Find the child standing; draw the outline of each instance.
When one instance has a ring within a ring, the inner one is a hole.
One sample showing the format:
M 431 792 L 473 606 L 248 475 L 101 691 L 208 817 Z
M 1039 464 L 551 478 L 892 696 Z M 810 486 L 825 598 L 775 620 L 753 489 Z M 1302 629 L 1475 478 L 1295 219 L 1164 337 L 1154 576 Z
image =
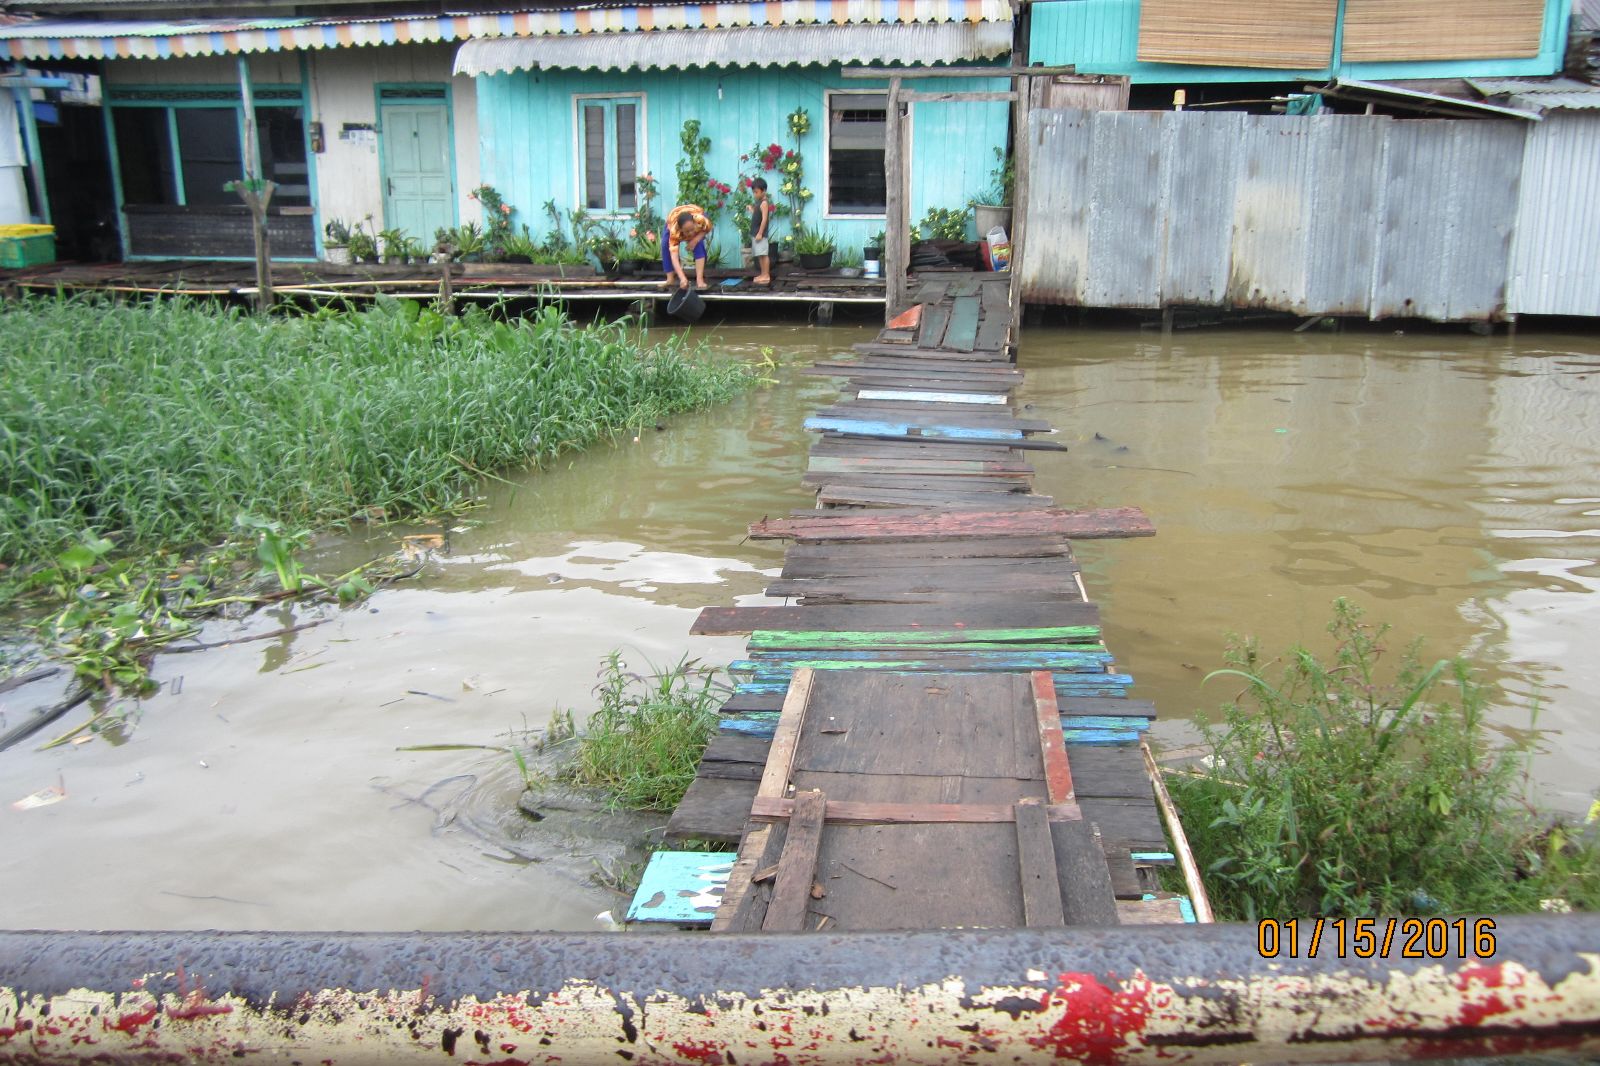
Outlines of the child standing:
M 771 285 L 769 232 L 773 206 L 768 196 L 766 179 L 757 176 L 750 182 L 753 198 L 751 209 L 751 246 L 752 254 L 759 264 L 759 275 L 752 280 L 755 285 Z

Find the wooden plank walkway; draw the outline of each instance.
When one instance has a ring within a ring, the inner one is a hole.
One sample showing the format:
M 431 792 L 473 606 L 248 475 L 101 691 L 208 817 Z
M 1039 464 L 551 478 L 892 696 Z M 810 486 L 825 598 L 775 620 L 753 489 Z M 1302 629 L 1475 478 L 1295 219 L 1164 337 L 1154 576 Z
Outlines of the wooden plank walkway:
M 1187 902 L 1160 891 L 1154 868 L 1173 861 L 1140 746 L 1155 708 L 1126 696 L 1132 679 L 1116 671 L 1071 551 L 1071 538 L 1149 536 L 1155 531 L 1137 508 L 1074 510 L 1032 491 L 1033 455 L 1060 449 L 1047 422 L 1017 416 L 1011 395 L 1023 376 L 1011 359 L 1008 275 L 955 274 L 922 281 L 917 308 L 856 350 L 856 359 L 820 362 L 811 372 L 842 379 L 841 398 L 805 422 L 818 433 L 804 481 L 817 492 L 817 508 L 752 523 L 750 536 L 790 541 L 782 573 L 765 590 L 790 605 L 705 608 L 693 632 L 749 635 L 747 657 L 730 665 L 737 682 L 691 788 L 668 822 L 668 838 L 737 841 L 740 849 L 713 908 L 703 888 L 685 888 L 715 930 L 887 929 L 1182 921 Z

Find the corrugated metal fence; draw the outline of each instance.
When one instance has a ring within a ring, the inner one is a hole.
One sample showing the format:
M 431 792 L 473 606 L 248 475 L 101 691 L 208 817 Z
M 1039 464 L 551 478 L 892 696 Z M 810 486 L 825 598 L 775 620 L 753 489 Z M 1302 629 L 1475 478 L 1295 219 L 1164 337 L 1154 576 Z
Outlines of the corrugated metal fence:
M 1586 136 L 1554 135 L 1559 121 L 1395 120 L 1379 116 L 1253 116 L 1236 113 L 1037 110 L 1030 117 L 1033 169 L 1028 183 L 1029 239 L 1021 276 L 1025 301 L 1127 309 L 1191 305 L 1442 320 L 1492 319 L 1509 313 L 1600 314 L 1600 243 L 1592 232 L 1600 222 L 1593 182 L 1600 171 L 1600 123 L 1585 118 Z M 1526 149 L 1528 177 L 1540 185 L 1520 195 Z M 1521 224 L 1523 235 L 1513 259 L 1513 235 Z M 1588 176 L 1573 174 L 1580 161 Z

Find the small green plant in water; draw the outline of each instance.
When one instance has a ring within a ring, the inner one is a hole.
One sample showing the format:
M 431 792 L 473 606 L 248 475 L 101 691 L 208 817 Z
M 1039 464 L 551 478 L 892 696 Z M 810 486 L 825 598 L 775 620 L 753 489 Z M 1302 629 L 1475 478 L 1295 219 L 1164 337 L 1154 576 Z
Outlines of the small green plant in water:
M 1528 741 L 1492 746 L 1485 730 L 1486 691 L 1460 658 L 1425 664 L 1416 641 L 1389 661 L 1388 627 L 1365 624 L 1358 608 L 1340 599 L 1329 628 L 1336 645 L 1329 662 L 1298 646 L 1286 653 L 1275 671 L 1253 642 L 1235 641 L 1228 654 L 1229 667 L 1208 676 L 1240 679 L 1246 686 L 1224 710 L 1222 724 L 1199 723 L 1211 757 L 1204 773 L 1172 775 L 1171 786 L 1219 918 L 1227 919 L 1535 911 L 1545 899 L 1562 898 L 1578 908 L 1600 904 L 1600 848 L 1538 821 L 1523 801 Z
M 717 724 L 716 710 L 727 689 L 718 681 L 718 671 L 685 658 L 669 669 L 644 675 L 630 672 L 617 651 L 607 656 L 596 691 L 598 705 L 578 739 L 574 760 L 566 772 L 575 783 L 606 791 L 613 806 L 637 809 L 670 810 L 677 805 L 693 779 L 702 752 Z

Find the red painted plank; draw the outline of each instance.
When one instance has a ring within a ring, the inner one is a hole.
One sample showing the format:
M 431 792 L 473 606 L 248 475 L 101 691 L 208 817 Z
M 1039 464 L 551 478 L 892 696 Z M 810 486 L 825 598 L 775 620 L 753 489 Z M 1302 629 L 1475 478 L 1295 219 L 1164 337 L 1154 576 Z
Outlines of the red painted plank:
M 751 538 L 844 541 L 906 541 L 949 538 L 1024 536 L 1059 534 L 1083 539 L 1150 536 L 1156 531 L 1140 508 L 1129 507 L 1074 512 L 1056 508 L 1027 511 L 980 511 L 882 516 L 864 516 L 766 518 L 749 526 Z
M 1054 687 L 1053 674 L 1048 671 L 1033 671 L 1031 677 L 1044 765 L 1048 801 L 1053 805 L 1074 800 L 1074 790 L 1060 722 L 1060 712 Z

